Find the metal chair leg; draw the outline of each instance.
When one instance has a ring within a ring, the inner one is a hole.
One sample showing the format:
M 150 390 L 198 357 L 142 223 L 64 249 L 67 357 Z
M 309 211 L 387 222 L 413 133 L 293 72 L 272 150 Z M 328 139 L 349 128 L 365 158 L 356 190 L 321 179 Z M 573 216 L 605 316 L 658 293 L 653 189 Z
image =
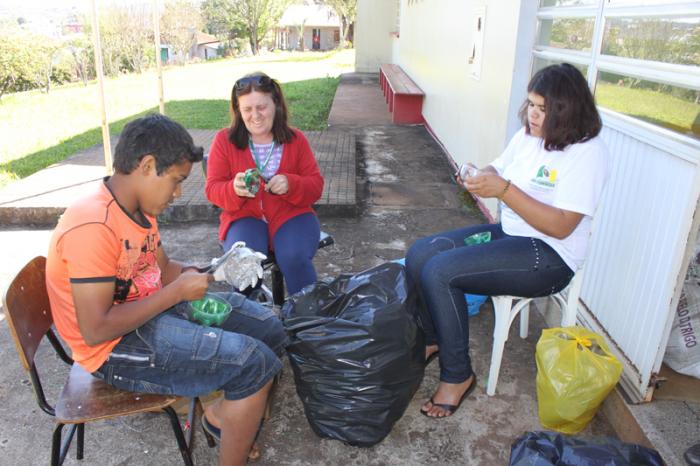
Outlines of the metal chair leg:
M 76 457 L 78 460 L 82 460 L 84 455 L 84 436 L 85 424 L 78 424 L 77 429 L 77 450 Z
M 200 404 L 199 400 L 196 396 L 190 400 L 190 408 L 187 414 L 187 424 L 189 427 L 189 429 L 185 435 L 185 443 L 187 443 L 187 449 L 191 454 L 193 446 L 192 443 L 194 439 L 194 424 L 197 419 L 197 410 Z
M 62 440 L 62 430 L 65 424 L 61 423 L 57 423 L 52 438 L 52 445 L 51 462 L 52 466 L 58 466 L 62 465 L 68 452 L 74 435 L 79 425 L 74 424 L 70 426 L 67 436 Z
M 64 455 L 62 455 L 63 451 L 62 444 L 62 430 L 65 425 L 61 423 L 57 423 L 53 433 L 52 439 L 51 462 L 51 466 L 59 466 L 63 463 Z
M 169 406 L 162 409 L 168 414 L 170 419 L 172 428 L 174 432 L 183 460 L 186 466 L 193 466 L 191 455 L 181 427 L 179 419 L 176 412 Z
M 282 306 L 284 303 L 284 281 L 283 276 L 277 264 L 274 264 L 271 269 L 271 275 L 273 302 L 275 305 Z

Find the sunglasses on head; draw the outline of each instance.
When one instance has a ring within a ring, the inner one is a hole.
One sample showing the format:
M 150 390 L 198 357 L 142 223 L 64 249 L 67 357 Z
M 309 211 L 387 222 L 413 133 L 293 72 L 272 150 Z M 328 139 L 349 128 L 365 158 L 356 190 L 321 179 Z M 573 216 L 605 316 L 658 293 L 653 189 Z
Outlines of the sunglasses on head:
M 267 86 L 271 84 L 272 80 L 270 77 L 263 75 L 255 75 L 241 78 L 235 82 L 234 89 L 237 91 L 248 89 L 247 88 L 252 85 L 261 86 Z

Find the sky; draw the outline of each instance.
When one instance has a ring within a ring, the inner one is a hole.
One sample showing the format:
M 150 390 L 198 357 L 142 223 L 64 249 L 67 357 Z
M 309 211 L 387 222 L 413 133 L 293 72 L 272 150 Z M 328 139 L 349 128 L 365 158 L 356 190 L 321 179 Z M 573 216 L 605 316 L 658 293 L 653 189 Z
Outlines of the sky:
M 2 0 L 2 7 L 5 9 L 19 9 L 28 8 L 35 9 L 58 8 L 72 8 L 70 7 L 86 8 L 90 8 L 90 0 Z

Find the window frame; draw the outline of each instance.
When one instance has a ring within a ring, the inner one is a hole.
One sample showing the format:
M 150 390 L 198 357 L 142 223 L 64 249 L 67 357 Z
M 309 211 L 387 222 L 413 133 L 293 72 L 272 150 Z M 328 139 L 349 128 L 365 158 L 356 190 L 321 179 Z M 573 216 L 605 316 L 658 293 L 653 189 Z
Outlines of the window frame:
M 538 7 L 536 15 L 535 39 L 532 50 L 531 75 L 534 70 L 534 58 L 556 61 L 565 61 L 575 64 L 587 66 L 587 80 L 591 89 L 595 89 L 599 72 L 607 72 L 630 76 L 636 78 L 700 91 L 700 66 L 674 64 L 648 60 L 608 55 L 601 52 L 607 18 L 632 17 L 658 18 L 700 16 L 700 2 L 680 2 L 672 4 L 630 6 L 610 4 L 608 0 L 598 0 L 597 4 L 580 6 L 558 6 Z M 593 38 L 590 51 L 582 51 L 537 45 L 542 20 L 573 18 L 594 18 Z M 683 139 L 687 139 L 693 146 L 700 147 L 700 141 L 687 135 L 670 131 L 658 125 L 647 123 L 627 116 L 605 107 L 600 107 L 609 116 L 623 116 L 625 120 L 633 120 L 645 126 L 653 128 L 656 133 L 665 136 L 671 133 Z

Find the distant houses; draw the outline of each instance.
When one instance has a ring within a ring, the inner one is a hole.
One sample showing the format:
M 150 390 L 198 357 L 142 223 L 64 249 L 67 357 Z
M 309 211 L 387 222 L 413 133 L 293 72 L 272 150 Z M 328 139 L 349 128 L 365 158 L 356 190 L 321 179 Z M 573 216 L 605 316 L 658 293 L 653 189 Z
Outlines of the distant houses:
M 188 52 L 188 61 L 195 59 L 207 60 L 221 57 L 221 43 L 215 36 L 202 32 L 198 31 L 193 33 L 193 42 Z M 161 61 L 166 64 L 181 63 L 183 60 L 175 50 L 168 44 L 161 43 Z
M 284 13 L 275 32 L 274 48 L 285 50 L 330 50 L 338 47 L 341 39 L 341 20 L 331 7 L 324 5 L 310 5 L 291 5 Z

